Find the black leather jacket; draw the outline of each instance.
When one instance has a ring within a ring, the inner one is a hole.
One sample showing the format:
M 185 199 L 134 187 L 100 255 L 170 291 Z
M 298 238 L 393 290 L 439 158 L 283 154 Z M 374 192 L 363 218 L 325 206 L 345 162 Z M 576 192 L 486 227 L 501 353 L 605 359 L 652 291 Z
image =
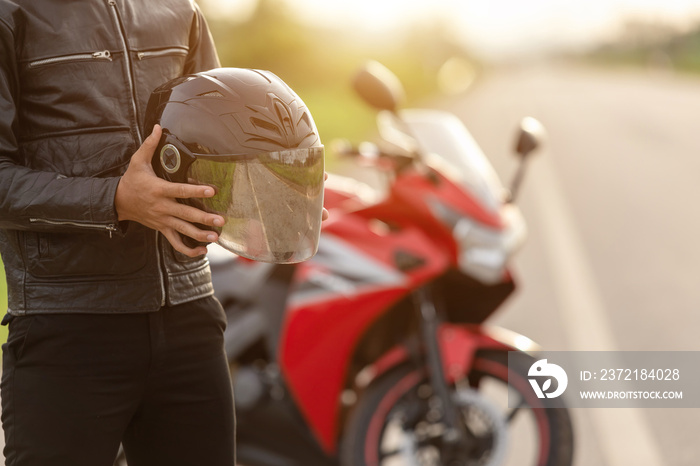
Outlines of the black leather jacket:
M 115 189 L 130 159 L 152 128 L 141 128 L 148 97 L 155 87 L 177 76 L 220 66 L 206 23 L 192 0 L 97 0 L 83 1 L 47 0 L 0 0 L 0 251 L 7 275 L 9 312 L 14 315 L 37 313 L 113 313 L 154 311 L 165 304 L 174 305 L 213 294 L 208 262 L 205 257 L 191 259 L 175 251 L 162 235 L 135 222 L 118 223 L 114 206 Z

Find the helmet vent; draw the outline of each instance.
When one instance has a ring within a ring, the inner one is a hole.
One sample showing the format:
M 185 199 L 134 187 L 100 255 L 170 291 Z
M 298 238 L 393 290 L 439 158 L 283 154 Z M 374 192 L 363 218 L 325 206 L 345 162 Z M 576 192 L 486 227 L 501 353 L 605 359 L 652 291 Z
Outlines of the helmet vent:
M 198 95 L 198 96 L 203 97 L 216 97 L 223 98 L 224 96 L 217 90 L 213 90 L 215 91 L 211 91 L 204 93 Z
M 280 131 L 277 126 L 267 121 L 254 117 L 250 119 L 252 124 L 258 128 L 273 132 L 277 135 L 280 135 Z
M 290 108 L 283 102 L 278 98 L 273 99 L 275 109 L 277 114 L 277 118 L 281 121 L 284 126 L 285 132 L 289 135 L 294 135 L 294 127 L 290 113 Z

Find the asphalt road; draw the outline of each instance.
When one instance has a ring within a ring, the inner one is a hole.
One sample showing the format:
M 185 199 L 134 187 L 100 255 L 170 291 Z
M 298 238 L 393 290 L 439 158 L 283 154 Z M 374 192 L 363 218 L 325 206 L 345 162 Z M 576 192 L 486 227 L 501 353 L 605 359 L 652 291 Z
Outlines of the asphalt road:
M 464 97 L 444 98 L 438 106 L 453 111 L 465 122 L 504 180 L 509 180 L 516 164 L 511 155 L 517 123 L 526 114 L 538 118 L 550 134 L 544 150 L 531 160 L 519 202 L 529 226 L 529 241 L 514 262 L 521 288 L 494 321 L 533 338 L 547 350 L 699 350 L 700 310 L 700 207 L 700 184 L 697 180 L 700 170 L 700 78 L 655 71 L 610 71 L 573 66 L 542 64 L 487 73 Z M 618 466 L 688 466 L 700 464 L 700 409 L 578 409 L 573 410 L 578 436 L 576 466 Z

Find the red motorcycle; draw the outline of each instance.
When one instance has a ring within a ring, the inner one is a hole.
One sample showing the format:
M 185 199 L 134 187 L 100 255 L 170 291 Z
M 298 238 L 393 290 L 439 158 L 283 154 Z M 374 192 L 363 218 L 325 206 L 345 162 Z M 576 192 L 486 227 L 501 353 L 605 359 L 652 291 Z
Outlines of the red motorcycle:
M 527 155 L 537 146 L 541 126 L 534 119 L 525 119 L 516 144 L 522 160 L 509 194 L 503 187 L 490 164 L 461 122 L 451 114 L 428 110 L 397 110 L 401 84 L 387 69 L 374 62 L 361 71 L 355 79 L 355 89 L 371 105 L 381 110 L 377 119 L 384 146 L 347 147 L 342 151 L 384 171 L 390 181 L 383 196 L 358 182 L 332 176 L 326 184 L 325 203 L 331 217 L 324 223 L 318 253 L 309 261 L 289 266 L 248 261 L 212 247 L 209 254 L 216 292 L 227 313 L 226 348 L 232 369 L 237 415 L 237 449 L 239 461 L 247 466 L 318 465 L 474 465 L 563 466 L 572 464 L 573 430 L 566 406 L 544 409 L 527 380 L 508 371 L 508 351 L 534 353 L 538 347 L 527 337 L 483 323 L 515 289 L 507 264 L 527 235 L 523 218 L 513 202 Z M 507 402 L 509 394 L 520 400 L 515 407 Z

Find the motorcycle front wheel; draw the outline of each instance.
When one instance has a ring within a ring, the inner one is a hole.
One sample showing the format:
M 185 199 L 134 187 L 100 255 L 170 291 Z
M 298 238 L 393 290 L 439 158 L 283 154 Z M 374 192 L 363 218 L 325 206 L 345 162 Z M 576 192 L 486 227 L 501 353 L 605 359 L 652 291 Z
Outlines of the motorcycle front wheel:
M 451 387 L 454 403 L 460 411 L 460 421 L 468 439 L 450 440 L 449 430 L 444 426 L 440 399 L 434 395 L 424 369 L 407 364 L 399 366 L 379 377 L 361 395 L 347 422 L 341 445 L 341 466 L 571 466 L 573 459 L 573 430 L 568 411 L 562 403 L 556 408 L 538 408 L 539 402 L 527 380 L 508 372 L 507 352 L 489 351 L 477 354 L 468 377 Z M 508 394 L 518 401 L 517 407 L 508 407 Z M 522 364 L 535 363 L 533 359 Z

